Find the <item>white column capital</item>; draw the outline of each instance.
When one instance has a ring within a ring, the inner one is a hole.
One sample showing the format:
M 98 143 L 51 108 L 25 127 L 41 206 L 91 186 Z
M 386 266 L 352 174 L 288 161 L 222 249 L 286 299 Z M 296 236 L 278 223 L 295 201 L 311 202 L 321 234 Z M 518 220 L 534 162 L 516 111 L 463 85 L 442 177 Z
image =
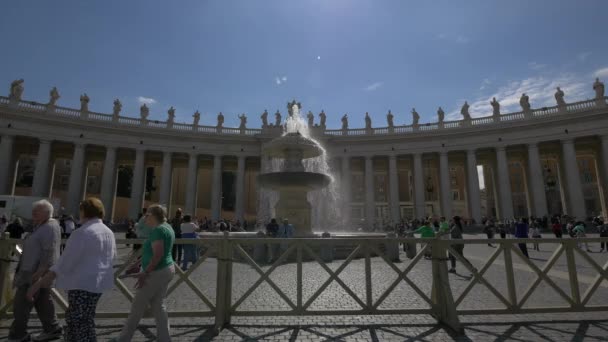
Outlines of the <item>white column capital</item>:
M 570 145 L 574 143 L 574 139 L 572 138 L 566 138 L 568 139 L 564 139 L 560 140 L 563 146 L 564 145 Z
M 172 157 L 173 152 L 171 151 L 163 151 L 163 158 L 168 158 Z
M 45 144 L 51 144 L 53 140 L 52 139 L 40 138 L 38 140 L 40 145 Z
M 7 140 L 14 141 L 15 137 L 15 135 L 11 134 L 3 134 L 1 137 L 2 140 Z

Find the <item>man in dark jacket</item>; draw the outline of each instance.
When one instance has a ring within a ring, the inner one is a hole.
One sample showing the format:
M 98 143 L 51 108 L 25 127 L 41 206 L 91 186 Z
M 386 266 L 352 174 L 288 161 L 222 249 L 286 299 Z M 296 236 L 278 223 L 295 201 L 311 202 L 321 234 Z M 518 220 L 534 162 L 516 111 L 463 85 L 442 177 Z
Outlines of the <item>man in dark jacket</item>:
M 182 213 L 182 209 L 179 207 L 176 211 L 175 216 L 171 221 L 171 225 L 174 231 L 175 237 L 176 239 L 180 239 L 182 236 L 181 229 L 181 225 L 183 221 Z M 172 256 L 174 260 L 178 263 L 180 263 L 182 258 L 183 246 L 180 244 L 174 244 L 172 250 Z

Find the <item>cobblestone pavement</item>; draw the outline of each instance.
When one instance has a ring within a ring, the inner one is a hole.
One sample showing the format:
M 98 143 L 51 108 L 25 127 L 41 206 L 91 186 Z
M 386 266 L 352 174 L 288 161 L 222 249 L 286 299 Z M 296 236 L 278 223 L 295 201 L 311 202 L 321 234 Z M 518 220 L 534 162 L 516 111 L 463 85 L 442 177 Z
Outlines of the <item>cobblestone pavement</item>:
M 355 315 L 254 317 L 237 315 L 249 311 L 288 311 L 291 307 L 265 281 L 245 299 L 240 299 L 260 276 L 249 264 L 238 262 L 233 264 L 232 304 L 240 302 L 232 319 L 232 324 L 217 337 L 212 336 L 212 320 L 208 318 L 172 318 L 174 341 L 181 341 L 366 341 L 536 341 L 540 340 L 563 341 L 608 341 L 608 312 L 528 315 L 459 316 L 466 332 L 461 337 L 452 334 L 427 315 L 391 315 L 361 316 Z M 334 280 L 324 293 L 311 303 L 308 310 L 356 310 L 362 307 Z M 378 309 L 428 309 L 428 303 L 405 282 L 401 282 L 379 305 Z M 374 257 L 372 261 L 372 296 L 375 303 L 397 278 L 398 274 L 380 258 Z M 207 307 L 187 285 L 182 283 L 169 297 L 167 303 L 169 310 L 192 311 L 208 311 Z M 189 276 L 211 302 L 215 302 L 217 260 L 210 258 Z M 356 259 L 339 274 L 339 279 L 351 289 L 356 297 L 365 302 L 365 259 Z M 458 310 L 471 309 L 504 308 L 504 304 L 484 286 L 477 284 L 458 306 Z M 315 260 L 303 263 L 303 304 L 307 301 L 330 276 Z M 296 264 L 286 263 L 276 268 L 270 277 L 292 302 L 296 303 Z M 522 307 L 566 305 L 566 301 L 543 280 Z M 421 260 L 408 272 L 408 278 L 430 297 L 431 283 L 431 261 Z M 503 254 L 500 254 L 483 276 L 506 298 L 506 282 Z M 514 255 L 514 268 L 518 299 L 537 277 L 528 266 Z M 98 307 L 98 312 L 119 311 L 128 312 L 130 304 L 117 289 L 103 296 Z M 496 249 L 486 245 L 466 245 L 465 256 L 480 270 Z M 565 294 L 570 295 L 565 253 L 559 259 L 548 275 Z M 594 282 L 595 270 L 578 254 L 576 260 L 581 295 Z M 456 300 L 470 282 L 470 274 L 459 262 L 457 274 L 450 274 L 450 284 Z M 124 320 L 97 319 L 100 341 L 116 335 Z M 550 244 L 540 244 L 541 252 L 530 250 L 531 261 L 541 269 L 558 246 Z M 606 305 L 608 301 L 608 281 L 604 280 L 590 300 L 589 305 Z M 135 340 L 140 341 L 154 340 L 154 321 L 145 320 Z M 608 260 L 608 253 L 598 253 L 600 246 L 590 246 L 594 253 L 588 253 L 602 267 Z M 401 262 L 395 264 L 401 271 L 411 264 L 402 251 Z M 8 322 L 1 322 L 0 327 L 0 341 L 6 339 Z M 327 265 L 333 272 L 342 265 L 343 260 L 337 260 Z M 120 254 L 125 255 L 128 249 L 123 247 Z M 132 287 L 132 280 L 126 280 L 127 286 Z M 260 265 L 265 272 L 270 265 Z

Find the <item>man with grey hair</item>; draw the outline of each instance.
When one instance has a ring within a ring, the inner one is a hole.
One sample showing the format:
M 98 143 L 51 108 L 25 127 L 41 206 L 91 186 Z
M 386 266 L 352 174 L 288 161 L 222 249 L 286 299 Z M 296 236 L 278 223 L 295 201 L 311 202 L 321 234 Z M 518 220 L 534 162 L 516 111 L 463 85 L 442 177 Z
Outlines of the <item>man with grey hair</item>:
M 58 322 L 51 296 L 51 288 L 42 288 L 32 302 L 26 299 L 27 289 L 48 271 L 51 266 L 55 264 L 59 257 L 59 253 L 61 237 L 61 229 L 59 223 L 52 218 L 54 208 L 48 200 L 41 200 L 33 203 L 32 214 L 33 232 L 28 235 L 23 244 L 23 253 L 20 259 L 16 270 L 13 284 L 16 289 L 13 306 L 14 319 L 9 332 L 9 341 L 28 341 L 30 337 L 27 331 L 29 318 L 31 310 L 35 308 L 43 327 L 43 332 L 31 339 L 35 341 L 45 341 L 61 337 L 62 329 Z

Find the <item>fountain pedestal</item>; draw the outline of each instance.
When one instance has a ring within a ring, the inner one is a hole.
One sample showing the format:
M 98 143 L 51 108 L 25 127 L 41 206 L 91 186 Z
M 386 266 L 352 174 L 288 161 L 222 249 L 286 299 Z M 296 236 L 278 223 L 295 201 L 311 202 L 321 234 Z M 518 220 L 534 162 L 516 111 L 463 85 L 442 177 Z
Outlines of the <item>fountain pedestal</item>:
M 288 189 L 279 191 L 279 200 L 275 208 L 277 218 L 281 220 L 285 218 L 294 226 L 296 237 L 310 237 L 314 235 L 312 231 L 311 222 L 311 206 L 307 199 L 307 195 L 306 191 L 298 190 Z

